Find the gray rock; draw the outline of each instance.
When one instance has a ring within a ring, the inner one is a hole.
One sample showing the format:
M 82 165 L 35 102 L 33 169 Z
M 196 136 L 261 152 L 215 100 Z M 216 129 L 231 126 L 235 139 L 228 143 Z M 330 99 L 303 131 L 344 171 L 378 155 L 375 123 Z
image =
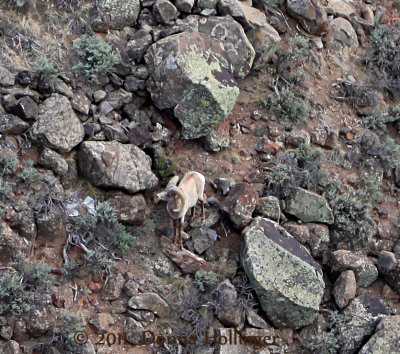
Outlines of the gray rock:
M 289 14 L 295 18 L 298 19 L 303 28 L 310 34 L 319 35 L 324 33 L 328 31 L 329 24 L 326 12 L 323 8 L 313 1 L 311 0 L 287 0 L 287 9 Z
M 117 274 L 113 274 L 109 277 L 107 282 L 102 290 L 101 295 L 101 299 L 103 300 L 110 301 L 119 299 L 121 295 L 122 290 L 124 286 L 125 280 L 123 276 L 119 271 Z
M 379 253 L 378 258 L 378 262 L 377 266 L 380 273 L 385 275 L 392 271 L 396 266 L 397 262 L 395 254 L 391 252 L 383 251 Z
M 82 93 L 78 93 L 73 96 L 71 103 L 72 108 L 81 113 L 87 115 L 89 114 L 90 104 L 91 106 L 91 101 Z
M 53 94 L 50 98 L 46 99 L 39 107 L 39 113 L 38 120 L 33 124 L 30 136 L 33 141 L 51 149 L 53 149 L 61 153 L 66 153 L 70 151 L 83 140 L 85 134 L 83 126 L 79 119 L 76 116 L 67 97 L 57 94 Z
M 0 221 L 1 231 L 2 229 L 2 234 L 0 240 L 0 264 L 7 265 L 18 253 L 22 253 L 28 256 L 30 254 L 31 246 L 31 242 L 27 241 L 25 238 L 21 237 L 11 230 L 7 223 Z
M 265 66 L 267 62 L 273 55 L 278 46 L 278 44 L 281 40 L 279 34 L 272 26 L 266 23 L 264 25 L 258 28 L 252 29 L 246 32 L 246 34 L 255 51 L 255 58 L 253 64 L 253 69 L 258 70 Z
M 100 105 L 100 114 L 101 114 L 105 116 L 112 112 L 113 111 L 113 107 L 111 106 L 110 102 L 106 101 L 102 101 Z
M 103 90 L 98 90 L 94 92 L 93 96 L 94 102 L 98 103 L 99 102 L 106 98 L 107 96 L 107 92 Z
M 299 147 L 301 144 L 305 144 L 309 145 L 310 143 L 310 135 L 307 130 L 294 128 L 289 132 L 288 133 L 285 138 L 285 143 L 294 147 Z
M 10 227 L 20 235 L 29 241 L 34 242 L 37 236 L 37 230 L 35 218 L 33 210 L 29 207 L 27 202 L 22 198 L 18 198 L 14 203 L 10 203 L 5 215 L 5 219 Z
M 252 219 L 252 214 L 259 200 L 259 197 L 257 192 L 252 185 L 245 182 L 243 182 L 235 185 L 231 190 L 227 196 L 223 201 L 220 206 L 221 211 L 227 215 L 230 219 L 236 228 L 240 229 L 249 224 Z
M 169 1 L 167 0 L 156 0 L 155 4 L 153 6 L 153 15 L 155 19 L 158 23 L 167 25 L 178 17 L 179 13 L 175 6 Z
M 17 101 L 15 105 L 10 109 L 12 113 L 29 122 L 36 121 L 38 117 L 38 107 L 37 105 L 31 97 L 27 96 L 26 96 Z
M 194 5 L 194 0 L 175 0 L 175 5 L 178 11 L 179 10 L 181 12 L 190 13 Z
M 342 273 L 336 281 L 334 285 L 333 294 L 336 303 L 340 309 L 344 308 L 351 300 L 355 298 L 357 289 L 356 282 L 355 273 L 351 270 L 347 270 Z
M 36 294 L 36 301 L 42 301 L 41 306 L 33 306 L 28 312 L 24 313 L 24 318 L 26 322 L 26 329 L 28 334 L 36 338 L 41 336 L 47 332 L 54 324 L 54 317 L 51 316 L 50 305 L 51 307 L 51 299 L 49 295 Z
M 121 109 L 124 105 L 129 104 L 132 100 L 132 93 L 126 91 L 122 89 L 121 89 L 110 92 L 108 95 L 107 100 L 113 109 L 116 110 Z
M 137 147 L 131 144 L 121 144 L 117 142 L 94 142 L 84 142 L 81 146 L 78 156 L 78 162 L 83 176 L 88 179 L 95 185 L 101 187 L 108 187 L 121 188 L 133 193 L 146 189 L 152 188 L 157 185 L 158 180 L 151 170 L 151 158 Z
M 71 88 L 64 82 L 60 82 L 60 83 L 55 84 L 55 88 L 56 92 L 67 97 L 67 98 L 72 99 L 74 96 L 74 94 Z
M 96 313 L 92 319 L 89 322 L 93 327 L 96 333 L 107 333 L 111 331 L 110 326 L 112 326 L 115 322 L 115 321 L 112 315 L 108 313 L 102 312 L 104 313 Z
M 346 270 L 353 270 L 356 276 L 357 281 L 357 285 L 362 287 L 366 287 L 372 283 L 377 279 L 378 275 L 378 270 L 370 259 L 365 255 L 361 252 L 353 252 L 345 250 L 337 250 L 331 254 L 331 261 L 330 259 L 332 273 L 335 274 L 340 273 Z
M 244 27 L 245 31 L 262 27 L 267 25 L 266 17 L 265 13 L 249 5 L 244 2 L 236 0 L 218 0 L 217 7 L 220 15 L 230 15 Z
M 308 223 L 307 226 L 310 232 L 310 236 L 307 242 L 309 246 L 311 253 L 314 257 L 322 257 L 326 254 L 328 254 L 330 242 L 330 236 L 329 227 L 325 224 L 320 224 Z
M 130 40 L 127 45 L 126 51 L 128 55 L 131 59 L 133 59 L 138 62 L 142 59 L 144 54 L 153 42 L 152 37 L 147 31 L 142 29 L 135 33 Z
M 400 315 L 396 315 L 394 316 L 388 316 L 382 319 L 377 326 L 375 332 L 365 345 L 361 349 L 358 354 L 375 354 L 396 353 L 400 353 Z
M 102 32 L 106 32 L 110 29 L 121 29 L 126 26 L 134 26 L 138 17 L 140 9 L 140 0 L 99 0 L 93 10 L 93 14 L 91 22 L 92 28 L 95 31 Z
M 4 345 L 4 347 L 2 347 L 2 350 L 4 354 L 23 354 L 23 351 L 22 351 L 18 342 L 14 340 L 9 339 Z
M 325 44 L 327 48 L 332 49 L 339 49 L 347 47 L 354 51 L 358 46 L 358 39 L 357 34 L 350 22 L 340 16 L 332 21 L 331 20 L 328 34 L 324 38 Z
M 10 87 L 14 85 L 15 81 L 15 77 L 8 69 L 1 65 L 0 66 L 0 86 L 6 87 Z
M 120 192 L 108 192 L 107 195 L 107 201 L 116 211 L 118 221 L 124 224 L 134 225 L 142 223 L 149 215 L 150 211 L 142 194 L 128 195 L 124 193 Z
M 169 305 L 156 293 L 144 293 L 131 298 L 128 303 L 129 307 L 136 310 L 148 310 L 154 313 L 160 317 L 167 317 L 170 311 Z
M 212 131 L 204 137 L 203 137 L 201 141 L 204 148 L 208 151 L 213 152 L 217 152 L 230 146 L 230 139 L 229 130 L 227 129 L 221 129 L 222 127 L 226 122 L 221 123 L 216 129 Z
M 245 310 L 247 322 L 248 322 L 250 326 L 257 328 L 266 329 L 271 327 L 265 322 L 263 318 L 256 313 L 256 312 L 251 309 L 246 308 Z
M 38 162 L 41 165 L 52 170 L 55 173 L 61 176 L 65 176 L 68 172 L 68 164 L 66 160 L 60 155 L 51 149 L 45 148 L 42 152 L 42 153 Z
M 255 212 L 259 215 L 265 218 L 275 221 L 279 222 L 281 214 L 279 199 L 273 196 L 268 196 L 266 197 L 260 198 L 259 202 L 256 207 Z
M 285 212 L 295 216 L 304 222 L 320 222 L 329 224 L 333 224 L 334 220 L 333 213 L 326 200 L 326 199 L 319 195 L 301 188 L 296 188 L 293 194 L 286 198 Z
M 197 24 L 199 32 L 209 35 L 214 38 L 222 41 L 233 66 L 233 72 L 235 77 L 242 78 L 248 74 L 252 66 L 255 55 L 255 52 L 243 29 L 231 16 L 228 15 L 223 17 L 215 17 L 215 16 L 204 18 L 199 18 Z
M 226 195 L 230 192 L 231 188 L 236 184 L 236 181 L 232 178 L 217 178 L 213 181 L 213 185 L 216 190 L 220 193 L 225 196 Z
M 344 321 L 339 324 L 336 329 L 338 342 L 341 353 L 356 353 L 363 343 L 374 331 L 376 326 L 382 318 L 389 314 L 388 313 L 385 306 L 380 299 L 369 292 L 365 292 L 358 297 L 352 300 L 350 304 L 344 309 L 342 313 Z
M 242 232 L 243 240 L 241 247 L 242 265 L 256 292 L 262 308 L 275 327 L 287 327 L 296 329 L 312 323 L 317 316 L 324 291 L 324 284 L 321 268 L 303 246 L 289 234 L 282 229 L 275 223 L 267 219 L 258 217 Z
M 189 234 L 192 236 L 194 248 L 196 252 L 196 253 L 201 254 L 211 247 L 219 237 L 215 230 L 211 229 L 202 228 L 198 228 Z
M 217 0 L 198 0 L 196 5 L 202 9 L 213 9 L 215 8 L 217 4 Z
M 124 337 L 128 343 L 135 345 L 143 344 L 142 337 L 142 333 L 143 333 L 145 329 L 141 323 L 130 317 L 126 317 L 124 324 L 124 330 L 123 328 Z
M 1 114 L 0 112 L 0 133 L 6 135 L 10 134 L 11 135 L 17 135 L 21 134 L 26 131 L 29 127 L 29 124 L 24 121 L 18 117 L 14 115 L 10 114 Z
M 391 271 L 387 272 L 384 276 L 385 282 L 390 285 L 393 290 L 395 290 L 400 296 L 400 261 L 398 261 L 396 265 Z
M 184 139 L 192 139 L 207 135 L 228 116 L 234 106 L 239 93 L 239 89 L 233 79 L 229 57 L 223 47 L 223 43 L 199 32 L 187 31 L 163 39 L 153 44 L 145 55 L 145 59 L 150 73 L 150 79 L 146 82 L 154 103 L 159 109 L 174 108 L 174 113 L 183 126 L 182 134 Z

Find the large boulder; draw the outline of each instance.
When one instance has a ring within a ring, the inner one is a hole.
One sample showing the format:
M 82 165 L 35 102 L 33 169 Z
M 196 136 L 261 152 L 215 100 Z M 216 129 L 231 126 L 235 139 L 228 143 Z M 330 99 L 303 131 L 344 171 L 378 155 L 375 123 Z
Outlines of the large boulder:
M 67 97 L 57 94 L 53 94 L 50 98 L 46 99 L 39 107 L 39 111 L 38 120 L 33 124 L 30 136 L 33 141 L 42 145 L 48 148 L 53 149 L 60 153 L 66 153 L 70 151 L 83 140 L 85 134 L 83 125 L 73 110 Z
M 97 3 L 92 12 L 91 26 L 94 31 L 106 32 L 110 29 L 121 29 L 126 26 L 134 26 L 138 17 L 140 9 L 140 0 L 99 0 Z
M 206 135 L 228 116 L 235 104 L 240 91 L 233 77 L 232 64 L 222 42 L 202 33 L 195 31 L 187 31 L 160 40 L 151 46 L 145 56 L 145 60 L 149 70 L 150 76 L 147 86 L 155 105 L 160 109 L 173 108 L 174 114 L 183 125 L 182 134 L 184 139 L 198 138 Z
M 242 265 L 256 292 L 260 303 L 268 318 L 275 327 L 286 327 L 297 329 L 313 322 L 317 316 L 324 291 L 324 283 L 321 269 L 306 249 L 295 239 L 272 221 L 261 217 L 256 217 L 251 224 L 242 231 L 243 241 L 241 247 Z
M 327 16 L 326 11 L 314 1 L 310 0 L 287 0 L 287 9 L 289 14 L 293 17 L 297 19 L 305 30 L 310 34 L 319 35 L 324 33 L 328 31 L 329 24 Z
M 329 224 L 333 224 L 334 220 L 333 213 L 326 200 L 326 199 L 319 195 L 301 188 L 295 188 L 294 193 L 287 197 L 286 200 L 285 212 L 295 216 L 304 222 L 320 222 Z
M 240 78 L 245 77 L 250 71 L 255 56 L 255 52 L 242 27 L 231 16 L 227 15 L 222 17 L 210 16 L 212 17 L 198 17 L 197 24 L 197 30 L 202 33 L 209 35 L 214 38 L 222 41 L 232 63 L 234 76 Z
M 374 334 L 362 348 L 358 354 L 388 353 L 400 353 L 400 315 L 396 315 L 394 316 L 388 316 L 382 319 L 379 323 Z
M 123 144 L 116 142 L 87 141 L 82 144 L 78 156 L 78 162 L 83 176 L 89 180 L 95 185 L 101 187 L 107 187 L 120 188 L 132 193 L 157 186 L 158 180 L 151 170 L 151 158 L 136 146 L 131 144 Z

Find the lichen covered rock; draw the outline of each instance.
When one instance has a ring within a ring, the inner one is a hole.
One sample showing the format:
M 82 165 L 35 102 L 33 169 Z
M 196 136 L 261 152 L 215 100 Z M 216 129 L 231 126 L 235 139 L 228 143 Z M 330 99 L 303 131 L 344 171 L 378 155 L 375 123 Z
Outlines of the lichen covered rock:
M 147 86 L 155 105 L 160 109 L 173 108 L 175 115 L 182 124 L 182 134 L 184 139 L 191 139 L 205 136 L 227 117 L 235 105 L 239 90 L 233 78 L 231 62 L 222 42 L 202 33 L 194 31 L 188 31 L 159 40 L 151 46 L 145 56 L 145 60 L 149 70 L 150 76 Z
M 309 253 L 300 243 L 271 220 L 256 217 L 250 225 L 243 230 L 243 242 L 241 246 L 242 265 L 256 292 L 260 303 L 268 318 L 276 327 L 287 327 L 295 329 L 305 326 L 313 322 L 317 315 L 324 290 L 324 282 L 322 276 L 322 270 Z
M 53 149 L 60 153 L 66 153 L 70 151 L 83 140 L 85 134 L 83 125 L 74 112 L 67 97 L 57 94 L 53 94 L 50 98 L 46 99 L 39 107 L 39 112 L 38 119 L 33 125 L 30 133 L 30 137 L 33 141 L 42 145 L 48 148 Z
M 286 198 L 286 203 L 285 212 L 295 216 L 304 222 L 320 222 L 329 224 L 333 224 L 334 220 L 333 214 L 331 209 L 328 204 L 325 198 L 315 193 L 305 190 L 301 188 L 296 188 L 293 194 Z
M 140 0 L 100 0 L 96 5 L 93 11 L 91 24 L 94 31 L 105 32 L 110 29 L 121 29 L 126 26 L 134 26 L 138 17 L 140 9 Z

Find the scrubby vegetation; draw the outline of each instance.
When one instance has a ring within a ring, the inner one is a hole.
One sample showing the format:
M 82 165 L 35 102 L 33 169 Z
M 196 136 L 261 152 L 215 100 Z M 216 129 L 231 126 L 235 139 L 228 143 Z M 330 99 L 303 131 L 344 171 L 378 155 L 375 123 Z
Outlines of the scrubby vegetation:
M 399 93 L 400 85 L 400 30 L 396 27 L 389 24 L 379 26 L 374 30 L 369 38 L 373 48 L 364 58 L 364 62 L 368 68 L 374 71 L 375 75 L 378 80 L 374 80 L 379 89 L 382 89 L 390 94 L 394 98 L 398 100 L 400 97 Z
M 278 162 L 276 166 L 268 176 L 268 186 L 272 193 L 278 197 L 286 197 L 290 195 L 295 187 L 300 187 L 311 190 L 316 190 L 319 184 L 323 181 L 327 174 L 327 173 L 321 170 L 325 155 L 321 149 L 314 149 L 308 144 L 301 144 L 298 148 L 287 153 L 280 154 L 278 157 Z
M 73 41 L 73 46 L 80 60 L 81 61 L 72 68 L 75 70 L 81 70 L 87 79 L 94 82 L 98 82 L 98 75 L 114 71 L 116 66 L 119 62 L 119 58 L 110 45 L 97 36 L 83 35 L 81 37 Z
M 42 80 L 50 80 L 54 82 L 58 82 L 60 81 L 58 78 L 59 72 L 54 66 L 54 65 L 45 58 L 40 58 L 40 59 L 36 61 L 33 68 L 39 75 Z
M 50 274 L 51 267 L 44 263 L 28 259 L 25 255 L 18 254 L 10 265 L 10 270 L 3 273 L 0 278 L 0 314 L 4 316 L 19 316 L 28 311 L 39 301 L 41 296 L 48 293 L 52 284 L 52 280 Z

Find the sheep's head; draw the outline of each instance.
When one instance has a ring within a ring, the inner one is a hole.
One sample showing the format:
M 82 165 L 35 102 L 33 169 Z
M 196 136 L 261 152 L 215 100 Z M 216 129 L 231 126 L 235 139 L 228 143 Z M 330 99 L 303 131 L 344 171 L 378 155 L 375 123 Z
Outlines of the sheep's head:
M 174 197 L 175 193 L 173 192 L 172 188 L 175 187 L 179 179 L 179 176 L 174 176 L 168 183 L 164 191 L 161 192 L 156 195 L 156 199 L 155 200 L 157 203 L 161 201 L 167 201 L 171 198 Z

